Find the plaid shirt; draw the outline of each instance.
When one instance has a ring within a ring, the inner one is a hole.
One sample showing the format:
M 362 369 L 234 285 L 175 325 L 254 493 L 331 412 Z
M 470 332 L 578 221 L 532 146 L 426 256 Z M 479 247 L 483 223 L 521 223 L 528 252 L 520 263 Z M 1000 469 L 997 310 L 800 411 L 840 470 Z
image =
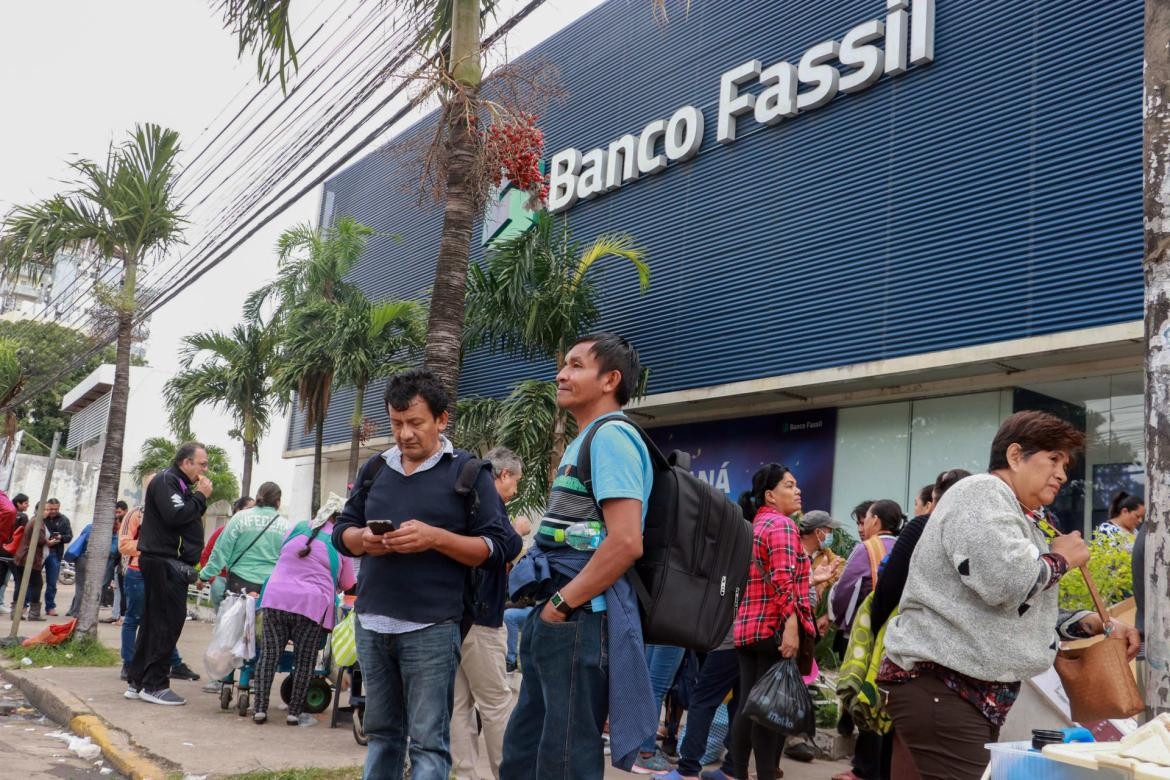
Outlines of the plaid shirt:
M 781 631 L 785 622 L 795 611 L 806 633 L 816 636 L 810 597 L 811 563 L 803 549 L 795 523 L 788 517 L 768 507 L 758 510 L 753 523 L 753 556 L 744 596 L 739 606 L 734 631 L 735 646 L 745 646 L 772 637 Z

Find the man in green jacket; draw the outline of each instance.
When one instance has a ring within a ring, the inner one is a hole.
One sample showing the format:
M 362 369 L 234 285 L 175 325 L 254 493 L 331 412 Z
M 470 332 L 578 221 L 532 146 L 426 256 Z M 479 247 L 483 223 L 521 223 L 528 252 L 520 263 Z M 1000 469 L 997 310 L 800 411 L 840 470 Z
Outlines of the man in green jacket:
M 216 543 L 207 562 L 200 571 L 200 579 L 206 582 L 226 567 L 228 571 L 227 588 L 228 592 L 259 592 L 275 567 L 284 539 L 295 524 L 278 514 L 281 496 L 281 489 L 272 481 L 261 485 L 256 495 L 256 505 L 235 514 L 228 522 Z

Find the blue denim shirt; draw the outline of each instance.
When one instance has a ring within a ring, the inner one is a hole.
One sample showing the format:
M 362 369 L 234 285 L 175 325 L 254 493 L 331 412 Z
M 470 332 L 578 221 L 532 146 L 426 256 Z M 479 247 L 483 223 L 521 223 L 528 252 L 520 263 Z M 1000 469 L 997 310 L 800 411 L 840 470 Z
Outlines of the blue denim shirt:
M 614 767 L 630 772 L 641 746 L 657 733 L 659 714 L 653 704 L 654 698 L 646 661 L 637 598 L 626 574 L 605 591 L 609 665 L 608 686 L 611 762 Z M 561 577 L 575 577 L 590 560 L 592 553 L 570 549 L 544 551 L 534 546 L 514 567 L 509 577 L 509 590 L 514 598 L 519 594 L 547 596 L 554 572 Z

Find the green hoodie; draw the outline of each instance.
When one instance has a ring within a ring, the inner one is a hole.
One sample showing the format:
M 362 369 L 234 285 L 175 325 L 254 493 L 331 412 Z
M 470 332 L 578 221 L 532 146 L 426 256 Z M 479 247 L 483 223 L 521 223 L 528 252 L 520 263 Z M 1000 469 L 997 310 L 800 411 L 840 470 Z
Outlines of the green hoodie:
M 294 525 L 291 520 L 278 516 L 276 508 L 259 506 L 239 511 L 231 518 L 218 538 L 207 563 L 200 572 L 201 579 L 208 580 L 227 566 L 230 573 L 250 582 L 262 584 L 267 580 L 275 566 L 285 537 Z

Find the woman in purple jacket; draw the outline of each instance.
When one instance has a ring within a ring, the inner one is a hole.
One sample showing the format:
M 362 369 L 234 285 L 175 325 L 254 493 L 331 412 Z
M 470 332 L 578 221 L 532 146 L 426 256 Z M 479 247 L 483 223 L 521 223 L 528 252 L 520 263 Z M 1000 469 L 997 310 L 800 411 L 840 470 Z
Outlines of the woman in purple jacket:
M 274 569 L 266 585 L 259 605 L 263 621 L 260 655 L 256 670 L 253 721 L 258 724 L 266 722 L 269 697 L 274 675 L 282 652 L 291 638 L 295 655 L 292 690 L 288 704 L 287 725 L 314 725 L 316 718 L 302 712 L 317 653 L 325 633 L 334 628 L 335 595 L 354 586 L 356 580 L 351 557 L 338 555 L 332 547 L 331 536 L 334 522 L 344 504 L 344 499 L 332 493 L 311 523 L 297 525 L 287 536 Z

